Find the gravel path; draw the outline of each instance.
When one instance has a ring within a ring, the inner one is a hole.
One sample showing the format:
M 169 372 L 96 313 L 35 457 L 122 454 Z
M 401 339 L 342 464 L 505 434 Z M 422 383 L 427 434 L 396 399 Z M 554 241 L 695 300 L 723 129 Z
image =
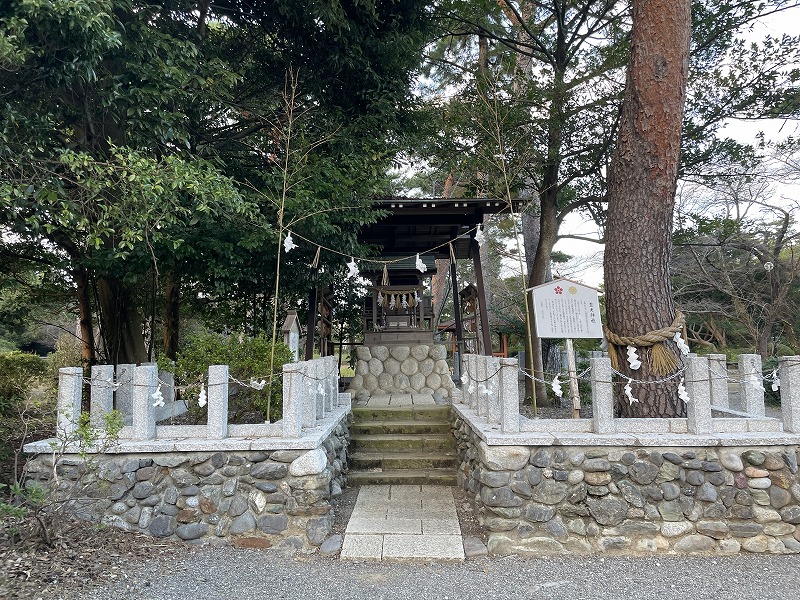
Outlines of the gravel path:
M 595 598 L 635 600 L 706 599 L 744 599 L 797 600 L 800 584 L 800 556 L 672 557 L 668 556 L 644 558 L 605 557 L 521 559 L 517 557 L 472 559 L 464 563 L 397 563 L 349 562 L 315 556 L 285 556 L 267 551 L 238 550 L 226 547 L 193 549 L 173 562 L 151 562 L 120 577 L 118 582 L 71 599 L 94 600 L 183 600 L 193 598 L 234 598 L 238 600 L 285 599 L 322 600 L 343 597 L 359 600 L 392 599 L 442 600 L 488 598 L 495 600 L 533 598 L 574 600 Z

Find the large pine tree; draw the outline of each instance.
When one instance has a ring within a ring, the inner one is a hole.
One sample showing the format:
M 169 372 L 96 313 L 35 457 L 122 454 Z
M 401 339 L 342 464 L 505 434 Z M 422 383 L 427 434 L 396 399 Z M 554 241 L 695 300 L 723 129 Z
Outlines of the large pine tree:
M 679 364 L 677 347 L 671 339 L 655 344 L 638 342 L 649 334 L 668 328 L 677 320 L 669 276 L 673 209 L 678 173 L 681 134 L 687 83 L 691 19 L 691 0 L 634 0 L 632 46 L 619 132 L 609 171 L 609 200 L 606 236 L 605 271 L 607 319 L 610 341 L 631 340 L 642 363 L 638 370 L 632 370 L 627 360 L 629 343 L 609 344 L 609 350 L 619 371 L 637 381 L 663 380 L 676 372 L 669 359 Z M 632 395 L 638 402 L 630 401 L 620 394 L 620 411 L 624 417 L 673 417 L 686 415 L 685 405 L 677 397 L 677 380 L 673 378 L 658 384 L 636 383 L 632 384 Z

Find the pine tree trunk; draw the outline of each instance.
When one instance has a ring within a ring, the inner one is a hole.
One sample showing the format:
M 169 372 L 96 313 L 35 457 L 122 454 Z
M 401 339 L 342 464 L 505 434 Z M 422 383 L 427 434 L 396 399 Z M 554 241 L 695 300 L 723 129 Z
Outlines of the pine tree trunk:
M 690 0 L 634 0 L 631 57 L 617 142 L 609 170 L 609 202 L 606 235 L 605 270 L 607 327 L 618 335 L 636 337 L 669 325 L 676 316 L 669 275 L 673 210 L 677 179 L 681 132 L 687 81 L 691 15 Z M 678 381 L 674 378 L 664 384 L 633 384 L 633 394 L 640 402 L 632 404 L 620 394 L 619 407 L 621 415 L 632 417 L 672 417 L 685 415 L 685 406 L 676 395 Z M 647 359 L 650 349 L 636 348 L 644 364 L 635 372 L 628 368 L 625 345 L 617 348 L 620 358 L 620 371 L 637 380 L 650 381 L 664 379 L 650 371 Z M 667 349 L 677 357 L 677 351 L 673 342 L 667 342 Z

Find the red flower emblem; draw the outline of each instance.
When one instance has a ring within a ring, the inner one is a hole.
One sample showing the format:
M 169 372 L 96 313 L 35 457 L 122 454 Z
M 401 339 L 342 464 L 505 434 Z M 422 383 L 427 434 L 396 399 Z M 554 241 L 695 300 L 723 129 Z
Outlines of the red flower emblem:
M 556 286 L 554 290 L 555 292 L 555 294 L 559 295 L 563 293 L 563 288 L 559 287 L 561 286 Z

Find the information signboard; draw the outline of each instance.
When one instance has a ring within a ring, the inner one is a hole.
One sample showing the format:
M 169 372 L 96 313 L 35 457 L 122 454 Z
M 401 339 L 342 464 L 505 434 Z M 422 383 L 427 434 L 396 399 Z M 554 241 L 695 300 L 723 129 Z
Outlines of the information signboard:
M 597 289 L 565 279 L 558 279 L 530 289 L 533 299 L 534 320 L 537 334 L 541 338 L 603 338 Z

